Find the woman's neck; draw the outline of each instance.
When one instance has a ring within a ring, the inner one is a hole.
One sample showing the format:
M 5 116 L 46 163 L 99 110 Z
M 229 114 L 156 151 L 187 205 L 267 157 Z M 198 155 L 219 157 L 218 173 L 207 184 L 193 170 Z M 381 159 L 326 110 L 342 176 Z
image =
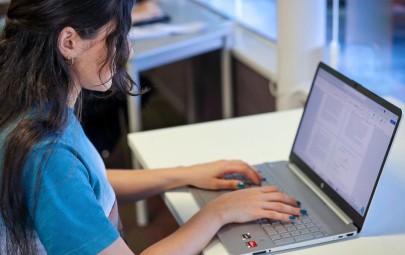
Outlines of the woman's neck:
M 68 107 L 70 108 L 74 108 L 75 105 L 78 97 L 81 92 L 81 87 L 76 85 L 73 88 L 72 92 L 69 94 Z

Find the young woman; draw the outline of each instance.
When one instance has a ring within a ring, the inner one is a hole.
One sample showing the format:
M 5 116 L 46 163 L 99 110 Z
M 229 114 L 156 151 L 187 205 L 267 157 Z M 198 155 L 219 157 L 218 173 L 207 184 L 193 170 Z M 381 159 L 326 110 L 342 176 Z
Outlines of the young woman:
M 261 178 L 257 172 L 244 162 L 236 160 L 225 160 L 197 165 L 152 171 L 107 171 L 95 149 L 85 135 L 76 116 L 81 114 L 80 94 L 83 89 L 112 93 L 116 91 L 130 92 L 134 84 L 124 69 L 131 50 L 126 36 L 131 26 L 131 16 L 132 0 L 12 0 L 7 14 L 6 23 L 0 39 L 0 138 L 0 254 L 132 254 L 117 230 L 118 216 L 116 200 L 135 201 L 177 187 L 188 185 L 209 189 L 238 188 L 238 180 L 222 180 L 223 175 L 233 172 L 244 173 L 255 183 L 259 183 Z M 235 191 L 222 196 L 198 212 L 192 219 L 170 236 L 148 248 L 141 254 L 195 254 L 201 251 L 222 225 L 232 222 L 244 222 L 262 218 L 289 220 L 301 214 L 298 201 L 280 192 L 274 187 L 261 187 Z

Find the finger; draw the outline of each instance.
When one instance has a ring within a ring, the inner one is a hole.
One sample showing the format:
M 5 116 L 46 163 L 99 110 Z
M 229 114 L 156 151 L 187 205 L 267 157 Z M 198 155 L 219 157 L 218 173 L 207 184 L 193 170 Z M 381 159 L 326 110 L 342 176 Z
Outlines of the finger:
M 262 178 L 257 172 L 256 174 L 257 171 L 251 168 L 248 164 L 244 163 L 233 163 L 232 165 L 232 163 L 226 166 L 226 172 L 229 173 L 234 173 L 243 174 L 247 176 L 251 181 L 257 185 L 261 183 Z
M 243 162 L 246 166 L 251 172 L 252 173 L 256 176 L 260 183 L 263 179 L 264 179 L 262 175 L 259 173 L 257 169 L 250 165 L 244 162 Z
M 259 189 L 257 190 L 263 193 L 268 193 L 279 192 L 281 191 L 277 188 L 279 187 L 273 186 L 265 186 L 261 187 L 257 187 L 256 189 Z
M 302 211 L 301 208 L 280 202 L 269 202 L 264 205 L 263 209 L 277 212 L 285 214 L 297 216 L 302 215 Z
M 266 179 L 256 170 L 256 169 L 251 166 L 249 166 L 253 174 L 257 176 L 256 177 L 260 180 L 258 181 L 261 182 Z
M 267 210 L 263 212 L 263 218 L 267 218 L 275 220 L 284 221 L 292 221 L 296 219 L 296 216 L 292 214 L 285 213 L 276 211 Z
M 272 186 L 264 186 L 262 190 L 266 195 L 265 199 L 268 201 L 279 202 L 285 203 L 293 206 L 298 207 L 300 206 L 300 202 L 299 202 L 294 198 L 278 190 L 276 187 Z
M 238 180 L 230 180 L 220 179 L 216 179 L 214 182 L 214 189 L 231 189 L 229 190 L 241 189 L 245 188 L 245 184 L 242 182 Z
M 255 184 L 260 184 L 264 179 L 262 175 L 254 168 L 248 164 L 245 163 L 247 168 L 248 170 L 249 168 L 249 171 L 247 175 L 251 180 L 255 182 Z M 257 183 L 256 181 L 257 179 Z
M 241 160 L 233 160 L 231 161 L 235 163 L 236 164 L 237 164 L 241 165 L 245 167 L 249 170 L 256 176 L 259 181 L 260 182 L 263 178 L 261 174 L 253 167 L 245 162 Z
M 299 204 L 298 204 L 297 200 L 281 192 L 273 192 L 267 194 L 265 199 L 268 201 L 274 202 L 278 202 L 291 205 L 292 206 L 299 208 Z

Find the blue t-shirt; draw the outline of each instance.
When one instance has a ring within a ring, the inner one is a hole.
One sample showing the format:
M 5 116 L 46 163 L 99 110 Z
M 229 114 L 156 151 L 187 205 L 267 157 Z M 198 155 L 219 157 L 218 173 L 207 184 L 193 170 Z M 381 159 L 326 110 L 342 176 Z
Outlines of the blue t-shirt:
M 28 199 L 28 207 L 30 215 L 34 221 L 35 231 L 38 238 L 37 242 L 39 254 L 96 254 L 112 244 L 119 236 L 116 226 L 109 220 L 109 215 L 117 213 L 116 200 L 114 192 L 106 177 L 106 169 L 100 156 L 85 134 L 72 109 L 69 113 L 69 123 L 66 129 L 56 143 L 51 148 L 49 155 L 42 161 L 43 155 L 49 147 L 49 141 L 45 141 L 35 146 L 29 154 L 24 170 L 23 178 L 24 192 Z M 40 185 L 36 183 L 36 175 L 39 164 L 42 165 Z M 3 147 L 4 141 L 4 129 L 0 134 L 0 146 Z

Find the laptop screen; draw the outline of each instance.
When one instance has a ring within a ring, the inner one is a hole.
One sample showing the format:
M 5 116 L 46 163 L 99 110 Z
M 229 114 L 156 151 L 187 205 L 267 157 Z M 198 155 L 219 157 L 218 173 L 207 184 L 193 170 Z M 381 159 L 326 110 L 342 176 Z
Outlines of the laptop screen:
M 368 207 L 400 118 L 400 110 L 341 74 L 321 63 L 318 68 L 294 144 L 292 153 L 300 159 L 309 171 L 314 172 L 317 177 L 319 185 L 322 189 L 326 186 L 354 209 L 361 218 L 365 216 Z

